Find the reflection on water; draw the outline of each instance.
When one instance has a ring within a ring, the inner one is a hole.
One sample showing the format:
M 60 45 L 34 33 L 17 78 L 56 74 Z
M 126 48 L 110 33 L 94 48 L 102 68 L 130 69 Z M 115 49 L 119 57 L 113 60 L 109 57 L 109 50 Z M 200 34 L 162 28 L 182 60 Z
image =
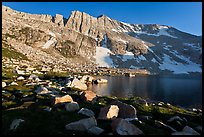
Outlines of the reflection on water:
M 104 96 L 113 96 L 122 97 L 139 96 L 145 98 L 150 98 L 150 99 L 162 101 L 170 103 L 174 105 L 186 106 L 193 105 L 198 105 L 202 104 L 202 80 L 201 76 L 190 76 L 192 77 L 186 76 L 140 76 L 134 77 L 116 76 L 113 77 L 109 76 L 105 76 L 101 78 L 104 78 L 108 80 L 108 84 L 89 85 L 89 87 L 88 88 L 93 90 L 94 91 L 99 95 Z

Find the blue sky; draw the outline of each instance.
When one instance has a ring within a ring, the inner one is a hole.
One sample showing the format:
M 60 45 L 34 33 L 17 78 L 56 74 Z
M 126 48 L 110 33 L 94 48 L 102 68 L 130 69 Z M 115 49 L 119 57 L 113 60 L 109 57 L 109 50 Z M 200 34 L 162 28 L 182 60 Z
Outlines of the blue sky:
M 49 14 L 53 16 L 57 13 L 62 15 L 66 18 L 68 18 L 72 10 L 78 10 L 89 14 L 96 17 L 102 14 L 106 15 L 113 19 L 114 19 L 128 23 L 139 24 L 155 24 L 168 25 L 176 28 L 182 31 L 197 35 L 202 35 L 202 2 L 3 2 L 3 5 L 8 6 L 16 10 L 30 13 L 43 14 Z

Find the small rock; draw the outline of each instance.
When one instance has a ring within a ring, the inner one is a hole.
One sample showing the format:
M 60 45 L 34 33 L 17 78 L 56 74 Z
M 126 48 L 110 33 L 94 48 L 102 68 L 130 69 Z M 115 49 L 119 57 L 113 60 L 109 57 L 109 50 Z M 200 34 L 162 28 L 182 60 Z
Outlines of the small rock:
M 67 130 L 84 131 L 86 131 L 91 128 L 97 126 L 97 122 L 95 118 L 93 117 L 90 118 L 82 119 L 78 121 L 67 124 L 65 127 Z
M 2 88 L 3 88 L 7 86 L 6 82 L 2 82 Z
M 15 82 L 13 82 L 9 85 L 16 86 L 19 84 Z
M 24 121 L 23 119 L 17 119 L 13 120 L 10 126 L 10 130 L 14 130 L 19 126 L 21 122 L 25 122 Z
M 100 113 L 99 114 L 98 119 L 104 119 L 102 120 L 108 119 L 112 119 L 117 117 L 119 112 L 119 109 L 117 105 L 111 105 L 104 107 L 100 109 Z
M 96 126 L 95 126 L 93 127 L 92 127 L 88 129 L 88 133 L 95 135 L 100 135 L 103 131 L 104 133 L 104 129 L 100 128 Z
M 164 104 L 164 102 L 160 102 L 159 101 L 158 106 L 163 106 Z
M 192 109 L 193 112 L 197 112 L 197 109 L 195 108 Z
M 138 121 L 141 125 L 143 122 L 139 120 L 140 121 Z
M 65 106 L 66 111 L 72 112 L 73 111 L 79 110 L 80 108 L 77 102 L 72 102 L 70 103 L 66 103 Z
M 26 79 L 22 76 L 21 76 L 16 79 L 18 80 L 22 80 Z
M 80 108 L 82 109 L 78 111 L 78 114 L 82 114 L 87 116 L 90 117 L 91 117 L 95 115 L 93 111 L 86 108 Z

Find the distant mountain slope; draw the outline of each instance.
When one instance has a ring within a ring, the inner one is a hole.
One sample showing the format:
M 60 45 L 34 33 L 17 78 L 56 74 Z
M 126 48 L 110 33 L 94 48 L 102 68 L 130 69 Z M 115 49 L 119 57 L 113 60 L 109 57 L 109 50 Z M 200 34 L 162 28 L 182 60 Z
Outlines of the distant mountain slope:
M 68 19 L 64 18 L 62 15 L 56 14 L 56 16 L 31 14 L 16 11 L 2 5 L 2 41 L 3 41 L 12 46 L 19 52 L 25 55 L 34 62 L 43 62 L 46 64 L 56 64 L 54 65 L 64 64 L 64 66 L 74 66 L 83 68 L 83 66 L 89 66 L 90 68 L 101 67 L 121 68 L 140 69 L 146 69 L 153 73 L 165 74 L 170 73 L 176 74 L 201 73 L 202 59 L 202 37 L 193 35 L 180 31 L 175 28 L 166 25 L 150 24 L 129 24 L 112 19 L 104 15 L 102 15 L 96 18 L 91 16 L 86 13 L 78 11 L 73 11 Z

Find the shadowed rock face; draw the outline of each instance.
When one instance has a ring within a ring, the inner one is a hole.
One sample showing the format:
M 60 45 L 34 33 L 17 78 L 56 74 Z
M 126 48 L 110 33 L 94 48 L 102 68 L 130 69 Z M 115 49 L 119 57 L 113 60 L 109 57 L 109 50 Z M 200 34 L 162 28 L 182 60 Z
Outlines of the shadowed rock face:
M 57 14 L 53 17 L 49 15 L 44 15 L 30 14 L 13 10 L 7 6 L 2 6 L 2 41 L 6 42 L 15 48 L 19 52 L 23 53 L 35 62 L 49 62 L 53 64 L 62 64 L 75 66 L 86 65 L 108 67 L 138 69 L 145 69 L 153 73 L 172 73 L 177 74 L 194 72 L 199 73 L 201 72 L 202 52 L 202 37 L 189 34 L 178 30 L 170 26 L 154 24 L 128 24 L 110 18 L 104 15 L 97 17 L 93 17 L 86 13 L 78 11 L 73 11 L 67 20 L 61 14 Z M 80 58 L 77 61 L 76 58 Z

